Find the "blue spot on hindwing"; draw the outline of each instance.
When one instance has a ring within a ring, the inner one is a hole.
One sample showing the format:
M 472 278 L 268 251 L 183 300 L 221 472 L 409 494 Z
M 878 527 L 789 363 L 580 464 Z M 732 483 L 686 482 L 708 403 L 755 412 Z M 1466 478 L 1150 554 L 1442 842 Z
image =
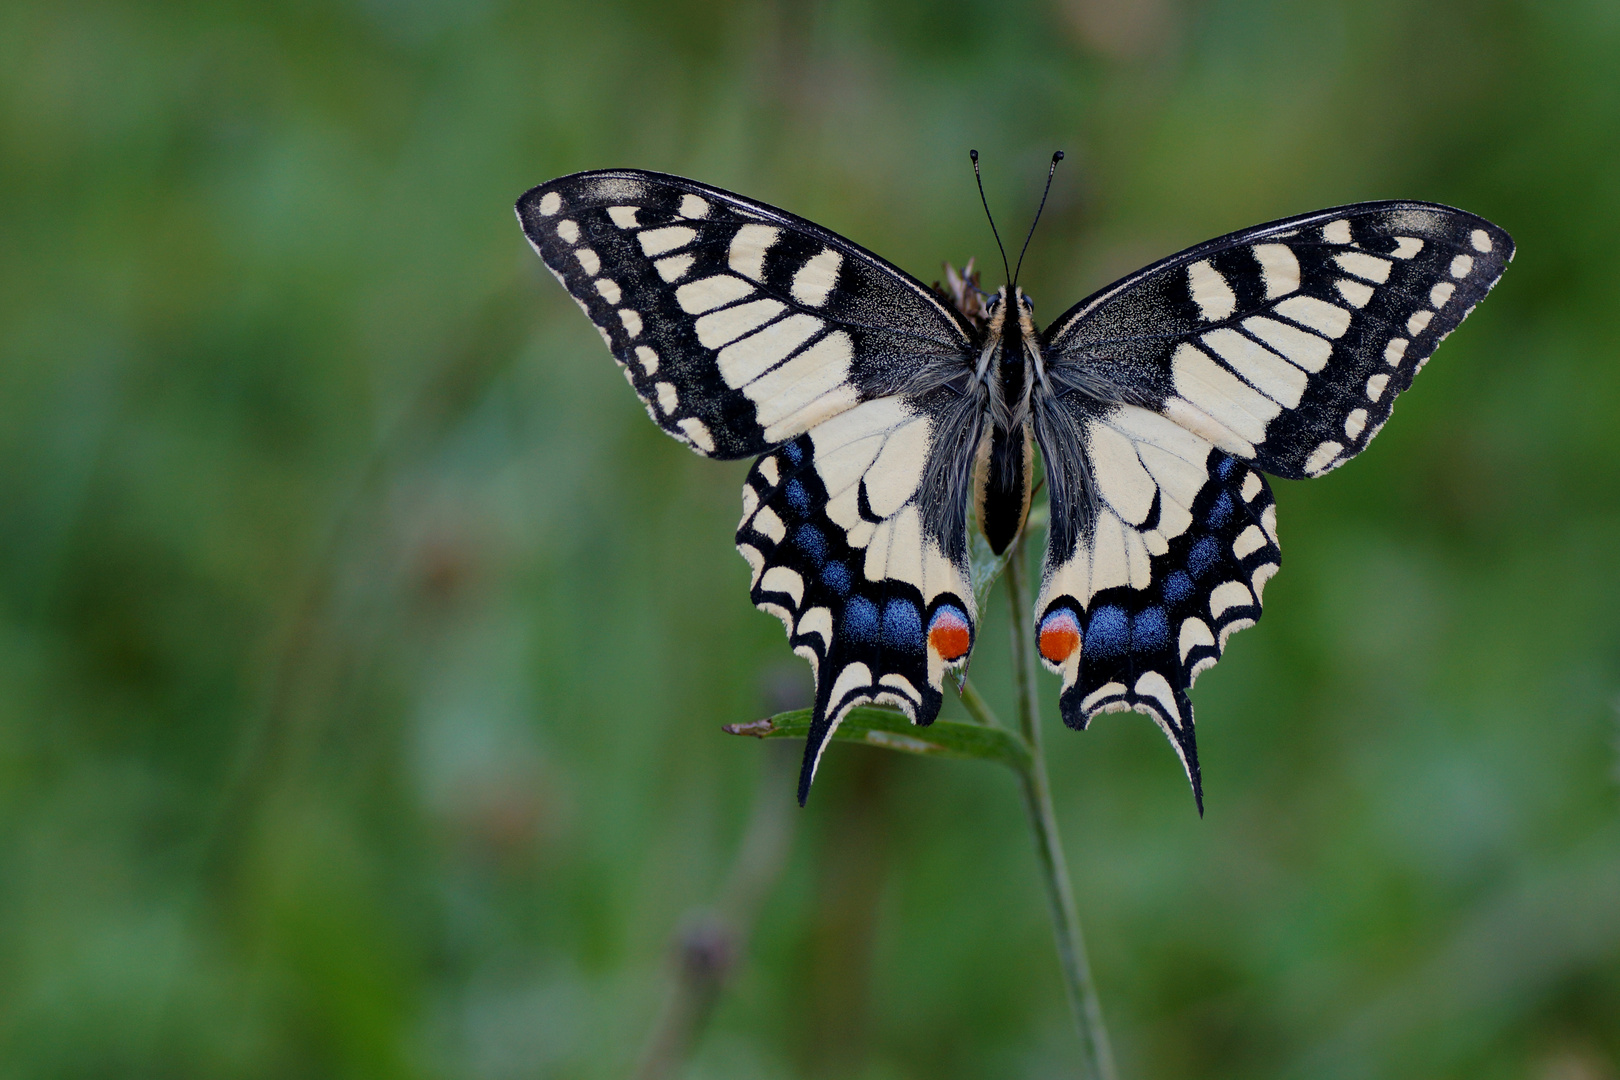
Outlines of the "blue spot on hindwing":
M 849 641 L 860 644 L 876 644 L 879 634 L 879 613 L 876 605 L 867 598 L 858 595 L 850 599 L 844 611 L 842 633 Z
M 1187 560 L 1188 569 L 1195 579 L 1207 576 L 1219 562 L 1221 550 L 1220 545 L 1213 537 L 1205 537 L 1196 542 L 1189 552 Z
M 796 529 L 794 541 L 796 548 L 819 567 L 826 559 L 828 547 L 826 538 L 815 525 L 805 524 Z
M 802 516 L 808 513 L 810 502 L 808 494 L 800 480 L 792 479 L 787 482 L 784 489 L 785 498 L 795 513 Z
M 1214 528 L 1219 529 L 1225 527 L 1232 515 L 1235 509 L 1234 503 L 1230 492 L 1223 488 L 1219 493 L 1211 507 L 1209 514 L 1209 524 Z
M 1157 607 L 1150 607 L 1134 616 L 1132 628 L 1132 648 L 1142 651 L 1156 651 L 1165 647 L 1169 639 L 1169 628 L 1164 609 Z
M 1238 463 L 1236 459 L 1230 456 L 1222 455 L 1221 459 L 1217 465 L 1215 470 L 1217 474 L 1223 481 L 1230 480 L 1233 473 L 1238 468 Z
M 843 563 L 834 561 L 826 564 L 821 570 L 821 579 L 828 588 L 840 597 L 848 594 L 851 586 L 851 580 L 849 570 Z
M 1129 618 L 1123 609 L 1111 605 L 1097 608 L 1091 614 L 1086 627 L 1084 645 L 1085 656 L 1103 658 L 1119 655 L 1127 650 L 1129 643 Z
M 796 440 L 785 444 L 780 448 L 783 454 L 794 467 L 799 466 L 803 460 L 803 451 Z
M 911 601 L 901 598 L 890 598 L 885 605 L 883 613 L 882 632 L 884 643 L 887 647 L 908 652 L 921 652 L 923 648 L 923 636 L 920 615 L 916 607 Z
M 1192 596 L 1194 589 L 1193 582 L 1186 572 L 1179 569 L 1167 575 L 1162 584 L 1162 592 L 1167 601 L 1174 604 L 1179 604 Z

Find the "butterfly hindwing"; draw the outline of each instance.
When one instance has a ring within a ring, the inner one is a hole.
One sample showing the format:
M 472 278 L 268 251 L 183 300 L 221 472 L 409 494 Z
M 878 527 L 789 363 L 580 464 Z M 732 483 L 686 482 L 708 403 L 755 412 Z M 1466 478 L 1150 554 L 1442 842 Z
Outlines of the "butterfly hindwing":
M 1151 715 L 1172 741 L 1202 802 L 1189 690 L 1199 673 L 1216 662 L 1232 633 L 1259 621 L 1264 585 L 1280 566 L 1273 498 L 1264 477 L 1250 465 L 1155 412 L 1133 405 L 1105 405 L 1073 394 L 1037 416 L 1053 506 L 1089 507 L 1089 513 L 1052 513 L 1045 570 L 1035 612 L 1039 651 L 1046 665 L 1063 678 L 1060 708 L 1067 725 L 1082 729 L 1095 713 L 1131 708 Z
M 862 702 L 890 703 L 921 724 L 931 723 L 940 709 L 946 668 L 965 663 L 975 636 L 976 617 L 966 554 L 964 507 L 933 503 L 927 477 L 931 460 L 955 452 L 942 421 L 954 415 L 954 393 L 943 388 L 919 397 L 887 397 L 858 405 L 761 457 L 750 471 L 744 490 L 744 516 L 737 532 L 738 548 L 753 569 L 752 600 L 784 621 L 793 649 L 811 663 L 818 690 L 798 791 L 803 803 L 825 744 L 847 711 Z
M 1433 351 L 1495 284 L 1513 253 L 1511 237 L 1482 218 L 1436 204 L 1386 202 L 1341 207 L 1244 230 L 1174 255 L 1098 293 L 1061 316 L 1048 332 L 1048 366 L 1057 385 L 1078 387 L 1104 399 L 1150 406 L 1269 473 L 1293 479 L 1320 475 L 1361 452 L 1388 417 L 1394 400 Z
M 781 210 L 681 178 L 631 169 L 574 174 L 534 188 L 519 200 L 516 211 L 531 244 L 599 329 L 655 423 L 702 454 L 723 459 L 756 455 L 861 402 L 927 383 L 933 368 L 959 369 L 968 339 L 959 319 L 915 279 L 847 240 Z

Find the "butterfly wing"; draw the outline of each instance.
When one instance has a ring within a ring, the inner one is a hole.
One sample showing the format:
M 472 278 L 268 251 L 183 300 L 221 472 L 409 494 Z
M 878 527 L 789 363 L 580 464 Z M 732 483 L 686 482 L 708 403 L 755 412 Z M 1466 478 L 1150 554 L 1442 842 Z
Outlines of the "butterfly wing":
M 737 533 L 738 548 L 753 568 L 751 596 L 758 606 L 783 620 L 795 651 L 810 662 L 818 688 L 799 784 L 800 803 L 805 800 L 825 745 L 848 710 L 866 701 L 893 705 L 921 724 L 931 723 L 941 708 L 944 672 L 967 661 L 976 633 L 976 614 L 967 558 L 965 527 L 965 486 L 948 478 L 965 476 L 976 437 L 970 402 L 946 387 L 920 395 L 892 396 L 863 403 L 809 430 L 756 462 L 744 488 L 744 516 Z
M 969 334 L 960 317 L 906 273 L 837 235 L 783 211 L 678 177 L 620 169 L 563 177 L 525 193 L 516 209 L 526 234 L 547 265 L 592 319 L 657 424 L 704 455 L 725 458 L 760 455 L 747 478 L 737 547 L 751 565 L 753 602 L 784 620 L 793 649 L 811 663 L 818 689 L 798 794 L 803 803 L 826 742 L 849 709 L 866 701 L 892 704 L 926 725 L 940 709 L 945 669 L 966 661 L 976 630 L 965 534 L 966 484 L 983 406 L 967 389 Z
M 702 454 L 725 459 L 757 455 L 864 401 L 897 393 L 955 374 L 969 345 L 961 319 L 916 279 L 840 236 L 781 210 L 678 177 L 629 169 L 576 173 L 529 190 L 517 203 L 518 219 L 540 257 L 596 325 L 655 423 Z
M 1510 236 L 1477 216 L 1434 204 L 1389 201 L 1337 208 L 1244 230 L 1170 257 L 1084 300 L 1053 323 L 1045 352 L 1051 390 L 1035 400 L 1035 420 L 1050 483 L 1052 522 L 1037 618 L 1043 658 L 1064 676 L 1064 720 L 1080 728 L 1098 711 L 1132 708 L 1152 715 L 1170 735 L 1199 791 L 1191 706 L 1186 693 L 1197 673 L 1217 660 L 1230 634 L 1260 618 L 1262 587 L 1280 564 L 1273 500 L 1261 470 L 1291 479 L 1321 475 L 1359 453 L 1387 419 L 1393 403 L 1436 347 L 1494 285 L 1514 252 Z

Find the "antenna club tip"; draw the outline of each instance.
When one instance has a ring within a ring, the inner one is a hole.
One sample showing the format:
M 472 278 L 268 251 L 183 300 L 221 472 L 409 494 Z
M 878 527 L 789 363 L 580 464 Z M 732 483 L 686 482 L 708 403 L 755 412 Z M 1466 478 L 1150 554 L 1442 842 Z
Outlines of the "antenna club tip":
M 970 149 L 970 160 L 977 164 L 979 158 L 979 152 L 975 149 Z
M 1054 153 L 1052 160 L 1054 164 L 1065 159 L 1065 152 L 1059 150 Z

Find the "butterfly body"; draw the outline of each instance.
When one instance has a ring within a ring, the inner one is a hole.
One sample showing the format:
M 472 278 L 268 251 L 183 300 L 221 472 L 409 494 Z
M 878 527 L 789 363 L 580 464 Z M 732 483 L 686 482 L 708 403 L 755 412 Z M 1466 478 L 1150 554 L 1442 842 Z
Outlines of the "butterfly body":
M 1273 499 L 1263 472 L 1295 479 L 1325 473 L 1364 448 L 1424 360 L 1496 282 L 1514 248 L 1506 233 L 1480 218 L 1432 203 L 1363 203 L 1257 226 L 1173 255 L 1085 299 L 1039 331 L 1026 295 L 1009 284 L 987 302 L 952 283 L 957 304 L 847 239 L 784 211 L 679 177 L 624 169 L 566 176 L 525 193 L 516 208 L 528 240 L 597 327 L 654 421 L 699 453 L 718 458 L 757 457 L 745 484 L 737 547 L 752 568 L 752 601 L 784 621 L 793 650 L 811 663 L 818 687 L 799 791 L 805 799 L 822 750 L 842 716 L 860 702 L 890 703 L 925 725 L 940 711 L 946 671 L 967 662 L 978 620 L 966 551 L 969 510 L 998 554 L 1016 539 L 1028 515 L 1038 452 L 1050 503 L 1045 562 L 1033 620 L 1041 659 L 1062 678 L 1061 715 L 1077 729 L 1099 711 L 1144 711 L 1168 734 L 1202 803 L 1189 689 L 1236 631 L 1259 620 L 1263 586 L 1280 564 Z

